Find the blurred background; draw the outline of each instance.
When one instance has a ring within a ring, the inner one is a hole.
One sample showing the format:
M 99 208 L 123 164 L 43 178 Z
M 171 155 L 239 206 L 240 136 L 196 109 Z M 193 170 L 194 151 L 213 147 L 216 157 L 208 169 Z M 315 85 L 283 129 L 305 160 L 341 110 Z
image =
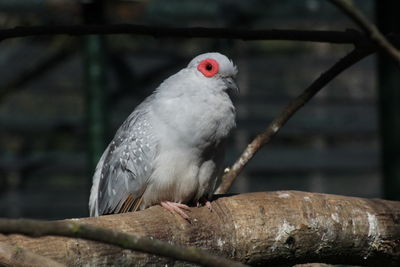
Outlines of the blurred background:
M 88 216 L 87 204 L 93 171 L 99 157 L 119 126 L 135 107 L 165 79 L 187 65 L 191 58 L 201 53 L 215 51 L 228 55 L 239 67 L 238 83 L 242 93 L 237 100 L 238 126 L 231 140 L 226 161 L 227 166 L 232 164 L 251 140 L 296 96 L 323 72 L 352 49 L 352 45 L 337 45 L 290 41 L 241 41 L 214 39 L 157 38 L 126 34 L 119 35 L 73 37 L 62 35 L 7 39 L 0 42 L 0 217 L 23 217 L 47 219 L 57 219 Z M 399 71 L 388 58 L 371 56 L 360 62 L 340 75 L 294 116 L 273 141 L 258 153 L 234 184 L 231 192 L 270 191 L 277 190 L 299 190 L 365 197 L 400 199 L 400 164 L 398 135 L 400 130 L 399 113 Z M 0 28 L 37 25 L 66 25 L 88 23 L 128 23 L 175 27 L 224 27 L 252 29 L 344 30 L 355 26 L 328 1 L 314 0 L 295 1 L 289 0 L 274 1 L 258 0 L 243 1 L 149 0 L 79 1 L 59 0 L 0 0 Z M 354 1 L 371 20 L 377 22 L 384 32 L 399 31 L 400 20 L 394 13 L 399 7 L 398 1 L 365 1 Z

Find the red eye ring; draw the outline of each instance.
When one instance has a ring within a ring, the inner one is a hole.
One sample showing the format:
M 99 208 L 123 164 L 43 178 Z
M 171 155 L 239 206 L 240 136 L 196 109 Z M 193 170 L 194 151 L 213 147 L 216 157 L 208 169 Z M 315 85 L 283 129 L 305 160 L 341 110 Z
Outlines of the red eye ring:
M 200 62 L 197 68 L 204 76 L 208 77 L 212 77 L 219 72 L 219 65 L 217 61 L 213 59 L 209 58 L 206 59 Z

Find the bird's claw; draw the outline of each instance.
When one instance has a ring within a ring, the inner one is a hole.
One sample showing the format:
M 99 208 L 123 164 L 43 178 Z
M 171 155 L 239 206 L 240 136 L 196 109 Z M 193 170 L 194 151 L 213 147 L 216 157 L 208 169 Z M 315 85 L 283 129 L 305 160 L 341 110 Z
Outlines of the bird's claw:
M 164 201 L 160 203 L 161 206 L 173 213 L 176 213 L 186 220 L 188 220 L 190 223 L 190 218 L 184 210 L 189 211 L 190 211 L 190 207 L 184 204 L 180 203 L 172 202 L 168 201 Z
M 210 211 L 211 213 L 213 210 L 213 209 L 210 201 L 207 200 L 205 203 L 205 205 Z
M 200 199 L 197 203 L 197 207 L 201 206 L 202 205 L 207 207 L 210 211 L 211 213 L 213 210 L 213 209 L 210 201 L 204 198 Z

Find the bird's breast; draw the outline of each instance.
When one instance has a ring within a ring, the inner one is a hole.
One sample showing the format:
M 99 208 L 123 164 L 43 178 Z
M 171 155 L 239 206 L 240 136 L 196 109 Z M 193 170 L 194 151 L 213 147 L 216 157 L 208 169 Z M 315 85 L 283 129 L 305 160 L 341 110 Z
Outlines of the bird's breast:
M 235 126 L 235 109 L 228 95 L 224 94 L 211 97 L 191 97 L 183 96 L 179 98 L 174 98 L 164 102 L 158 108 L 156 116 L 159 125 L 163 125 L 163 131 L 160 133 L 171 138 L 176 139 L 189 145 L 201 147 L 205 148 L 213 143 L 217 143 L 221 140 L 227 137 Z
M 145 193 L 143 206 L 149 206 L 166 200 L 186 203 L 194 201 L 208 190 L 210 179 L 215 178 L 214 169 L 216 164 L 208 164 L 213 167 L 201 169 L 204 163 L 213 158 L 219 143 L 227 137 L 235 125 L 235 109 L 227 94 L 225 98 L 220 96 L 204 98 L 198 97 L 194 98 L 185 96 L 163 99 L 153 106 L 151 114 L 153 128 L 157 136 L 159 153 L 157 157 L 155 170 L 151 178 L 151 183 Z
M 198 173 L 199 175 L 199 167 L 200 163 L 198 158 L 190 150 L 178 148 L 169 148 L 168 146 L 164 146 L 161 150 L 160 154 L 156 161 L 156 168 L 151 178 L 150 187 L 146 190 L 145 201 L 148 202 L 148 206 L 156 204 L 162 201 L 170 201 L 186 203 L 190 202 L 197 194 L 200 187 Z

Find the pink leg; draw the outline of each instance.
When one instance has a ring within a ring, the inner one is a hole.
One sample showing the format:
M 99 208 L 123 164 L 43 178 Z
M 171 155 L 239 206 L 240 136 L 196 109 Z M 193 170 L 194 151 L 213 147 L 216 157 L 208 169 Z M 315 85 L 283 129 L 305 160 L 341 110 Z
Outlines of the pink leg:
M 178 214 L 183 218 L 189 221 L 190 221 L 190 217 L 188 216 L 184 210 L 189 211 L 190 211 L 190 209 L 187 205 L 180 203 L 172 202 L 168 201 L 164 201 L 160 203 L 161 206 L 173 213 L 177 213 Z

